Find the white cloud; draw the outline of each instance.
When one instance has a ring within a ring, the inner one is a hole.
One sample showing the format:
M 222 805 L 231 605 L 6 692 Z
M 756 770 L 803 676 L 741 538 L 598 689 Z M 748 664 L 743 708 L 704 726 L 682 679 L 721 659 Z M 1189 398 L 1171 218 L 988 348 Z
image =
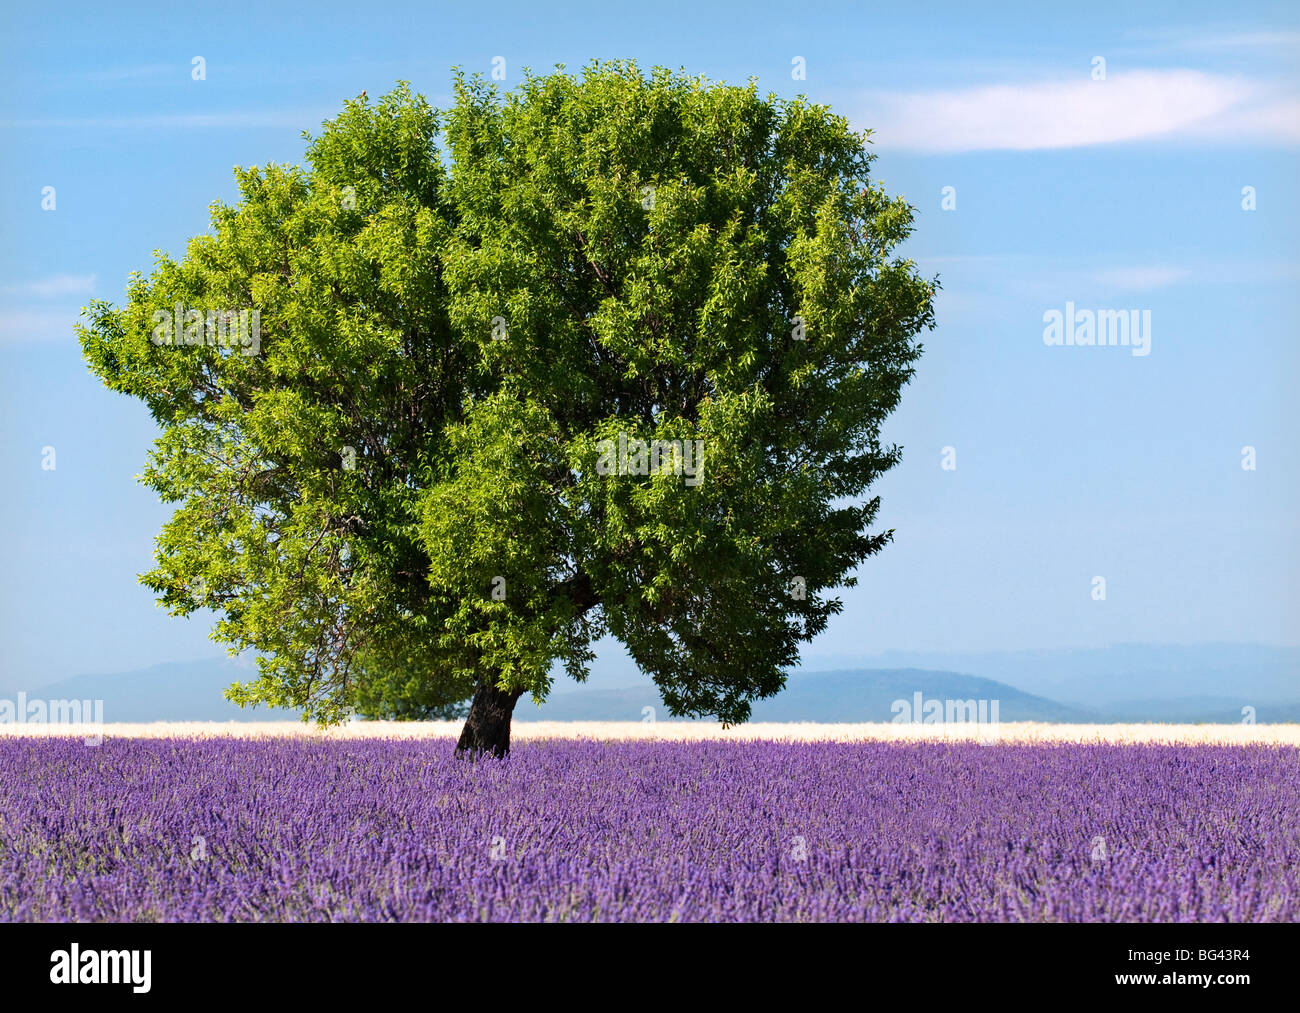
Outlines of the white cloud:
M 1188 133 L 1193 136 L 1205 136 L 1233 140 L 1267 139 L 1292 145 L 1300 143 L 1300 97 L 1279 97 L 1266 98 L 1205 123 L 1194 126 Z
M 0 120 L 0 128 L 15 129 L 40 129 L 63 128 L 86 129 L 114 129 L 233 128 L 286 127 L 300 129 L 317 125 L 323 120 L 337 114 L 337 111 L 305 110 L 263 110 L 225 113 L 200 113 L 166 114 L 113 117 L 84 117 L 18 120 Z
M 61 296 L 93 293 L 96 282 L 96 274 L 86 275 L 60 275 L 17 284 L 5 285 L 3 289 L 4 294 L 49 298 Z
M 74 325 L 80 320 L 79 311 L 73 310 L 64 311 L 0 310 L 0 344 L 30 341 L 62 340 L 75 341 Z
M 107 82 L 126 81 L 169 76 L 188 76 L 190 66 L 178 64 L 154 64 L 123 67 L 89 71 L 83 75 L 86 80 L 98 82 Z
M 1143 43 L 1155 43 L 1157 50 L 1210 50 L 1294 47 L 1300 44 L 1300 32 L 1286 30 L 1280 31 L 1272 30 L 1225 32 L 1190 31 L 1185 29 L 1130 31 L 1124 37 Z
M 1300 32 L 1290 31 L 1262 31 L 1234 33 L 1222 35 L 1198 37 L 1187 40 L 1185 44 L 1190 48 L 1204 48 L 1208 49 L 1250 47 L 1272 47 L 1276 46 L 1289 47 L 1300 45 Z
M 1053 300 L 1062 292 L 1093 293 L 1149 292 L 1177 285 L 1212 286 L 1293 285 L 1300 280 L 1300 263 L 1293 260 L 1237 259 L 1195 260 L 1179 264 L 1141 262 L 1114 251 L 1084 258 L 1053 256 L 1041 253 L 938 256 L 918 256 L 914 258 L 924 275 L 938 271 L 946 284 L 939 294 L 944 298 L 995 297 L 997 293 L 1009 294 L 1021 299 Z
M 1188 279 L 1192 272 L 1186 268 L 1158 265 L 1112 268 L 1093 273 L 1093 280 L 1107 288 L 1132 291 L 1143 291 L 1161 288 Z
M 1247 138 L 1290 144 L 1300 141 L 1300 101 L 1244 79 L 1187 70 L 1151 70 L 1112 73 L 1103 81 L 1082 75 L 1074 80 L 979 86 L 965 89 L 917 93 L 877 93 L 869 95 L 860 119 L 882 147 L 935 152 L 1060 149 L 1189 135 Z

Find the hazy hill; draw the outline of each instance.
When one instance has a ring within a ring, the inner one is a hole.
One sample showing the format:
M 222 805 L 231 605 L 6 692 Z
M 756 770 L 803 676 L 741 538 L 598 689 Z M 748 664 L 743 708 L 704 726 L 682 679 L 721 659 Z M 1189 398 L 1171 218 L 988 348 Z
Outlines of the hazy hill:
M 1241 645 L 1176 646 L 1124 645 L 1105 649 L 947 654 L 896 652 L 846 660 L 823 671 L 792 673 L 785 692 L 754 705 L 754 721 L 890 721 L 893 702 L 921 692 L 925 699 L 998 700 L 1000 721 L 1145 721 L 1234 723 L 1242 720 L 1242 707 L 1253 707 L 1258 722 L 1300 721 L 1300 648 Z M 258 708 L 244 711 L 223 700 L 222 691 L 232 682 L 252 678 L 254 670 L 223 658 L 164 664 L 122 673 L 77 676 L 26 690 L 32 699 L 103 699 L 106 721 L 194 720 L 257 721 L 296 718 L 296 712 Z M 654 707 L 657 720 L 669 720 L 656 688 L 640 673 L 629 675 L 601 657 L 590 685 L 577 687 L 562 679 L 551 699 L 539 709 L 524 697 L 515 713 L 518 720 L 641 720 L 643 707 Z
M 170 720 L 261 721 L 298 719 L 298 712 L 284 709 L 241 708 L 225 700 L 222 693 L 232 682 L 249 680 L 256 676 L 256 669 L 242 668 L 230 659 L 219 658 L 164 664 L 122 673 L 74 676 L 27 691 L 29 698 L 104 700 L 104 721 L 109 722 L 136 722 Z
M 911 708 L 919 691 L 924 700 L 997 700 L 999 721 L 1083 722 L 1097 720 L 1092 713 L 1028 694 L 992 680 L 952 672 L 902 669 L 898 670 L 860 670 L 792 674 L 780 695 L 754 703 L 752 721 L 878 722 L 894 720 L 894 701 L 905 700 Z M 644 706 L 654 707 L 656 720 L 671 720 L 655 688 L 650 687 L 601 690 L 581 690 L 559 693 L 538 708 L 525 698 L 517 707 L 515 720 L 642 720 Z
M 1259 711 L 1278 705 L 1300 706 L 1300 647 L 1244 644 L 1163 645 L 1126 644 L 1096 649 L 982 652 L 889 652 L 852 659 L 852 667 L 887 668 L 912 667 L 961 671 L 1000 681 L 1029 693 L 1045 696 L 1069 705 L 1113 713 L 1130 712 L 1135 706 L 1139 712 L 1200 699 L 1218 710 L 1230 704 L 1239 721 L 1241 706 L 1253 706 Z

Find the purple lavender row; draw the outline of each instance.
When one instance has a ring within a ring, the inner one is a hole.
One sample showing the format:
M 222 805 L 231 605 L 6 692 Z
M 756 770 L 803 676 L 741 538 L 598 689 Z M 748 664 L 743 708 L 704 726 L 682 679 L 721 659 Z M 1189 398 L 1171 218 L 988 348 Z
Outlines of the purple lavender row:
M 1300 749 L 1274 746 L 1049 745 L 719 742 L 520 742 L 506 761 L 457 759 L 451 741 L 109 739 L 96 748 L 75 739 L 0 739 L 0 920 L 943 920 L 1158 920 L 1267 921 L 1300 919 Z

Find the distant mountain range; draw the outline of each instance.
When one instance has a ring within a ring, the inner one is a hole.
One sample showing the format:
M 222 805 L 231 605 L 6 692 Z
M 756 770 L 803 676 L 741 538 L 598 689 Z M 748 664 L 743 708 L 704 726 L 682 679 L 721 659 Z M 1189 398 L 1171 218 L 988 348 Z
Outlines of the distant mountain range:
M 242 708 L 224 699 L 223 692 L 231 683 L 250 680 L 256 676 L 255 670 L 243 668 L 230 659 L 217 658 L 164 664 L 116 674 L 75 676 L 26 691 L 29 699 L 103 700 L 104 722 L 195 721 L 278 721 L 299 719 L 298 711 L 262 708 Z M 0 694 L 13 700 L 14 694 Z
M 1181 712 L 1185 705 L 1217 712 L 1227 706 L 1239 714 L 1242 706 L 1254 706 L 1261 712 L 1281 704 L 1300 705 L 1300 647 L 1240 644 L 1168 645 L 1126 644 L 1096 649 L 999 652 L 891 652 L 855 658 L 851 667 L 880 668 L 909 667 L 958 671 L 991 678 L 1031 693 L 1106 714 L 1143 713 L 1172 706 Z M 842 667 L 820 663 L 817 668 Z
M 915 696 L 921 694 L 922 714 L 928 701 L 975 701 L 998 702 L 997 720 L 1060 723 L 1162 722 L 1195 723 L 1241 723 L 1244 706 L 1254 706 L 1257 723 L 1300 722 L 1300 703 L 1270 702 L 1247 704 L 1243 698 L 1223 695 L 1121 700 L 1105 706 L 1082 707 L 1030 694 L 999 681 L 954 672 L 910 669 L 867 669 L 791 674 L 782 693 L 753 704 L 752 721 L 881 722 L 910 718 L 916 711 Z M 642 720 L 646 706 L 655 708 L 655 720 L 671 720 L 654 686 L 557 693 L 538 708 L 525 697 L 516 708 L 515 720 Z
M 892 653 L 856 659 L 831 671 L 794 671 L 780 695 L 754 703 L 752 721 L 889 722 L 902 710 L 899 700 L 912 709 L 920 693 L 923 706 L 930 701 L 997 701 L 1000 721 L 1083 722 L 1151 721 L 1235 723 L 1243 720 L 1243 707 L 1253 707 L 1257 722 L 1300 722 L 1300 648 L 1236 645 L 1173 647 L 1127 645 L 1099 650 L 948 654 Z M 239 708 L 223 699 L 222 691 L 232 682 L 250 679 L 255 672 L 226 658 L 164 664 L 117 674 L 77 676 L 26 690 L 29 698 L 103 700 L 106 722 L 173 720 L 254 721 L 297 719 L 296 711 Z M 653 707 L 656 720 L 671 720 L 655 686 L 642 676 L 636 684 L 605 688 L 598 684 L 557 691 L 539 708 L 525 696 L 516 709 L 515 720 L 642 720 L 645 707 Z
M 819 673 L 792 673 L 783 692 L 753 704 L 751 721 L 888 722 L 898 716 L 920 720 L 929 701 L 985 701 L 985 715 L 993 715 L 992 704 L 996 700 L 998 721 L 1084 722 L 1096 720 L 1089 712 L 1026 693 L 990 679 L 951 672 L 913 669 L 887 670 L 860 669 Z M 646 687 L 557 693 L 538 708 L 525 697 L 516 707 L 515 720 L 642 720 L 645 707 L 654 707 L 656 720 L 671 720 L 654 686 Z M 921 695 L 921 707 L 916 706 L 917 693 Z

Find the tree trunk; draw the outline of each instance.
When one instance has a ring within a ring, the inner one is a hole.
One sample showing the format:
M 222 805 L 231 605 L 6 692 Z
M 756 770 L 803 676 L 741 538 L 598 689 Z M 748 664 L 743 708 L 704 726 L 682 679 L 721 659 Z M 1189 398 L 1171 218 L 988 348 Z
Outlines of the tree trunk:
M 456 748 L 457 753 L 468 754 L 475 756 L 488 753 L 496 757 L 504 757 L 510 750 L 510 730 L 512 713 L 517 701 L 522 694 L 522 690 L 502 691 L 492 682 L 479 683 Z

